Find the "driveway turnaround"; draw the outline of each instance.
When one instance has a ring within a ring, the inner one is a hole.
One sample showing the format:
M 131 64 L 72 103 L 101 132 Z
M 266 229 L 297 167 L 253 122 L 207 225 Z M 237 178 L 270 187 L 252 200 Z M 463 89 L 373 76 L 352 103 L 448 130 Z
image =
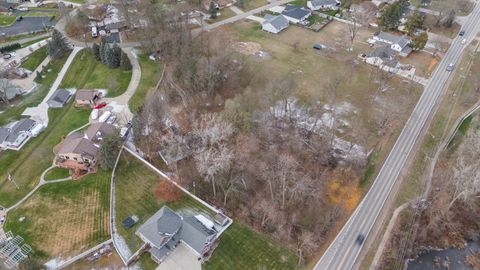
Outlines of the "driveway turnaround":
M 21 34 L 41 31 L 47 26 L 51 26 L 55 25 L 55 20 L 51 20 L 51 16 L 46 17 L 25 17 L 20 21 L 15 21 L 12 25 L 4 27 L 0 27 L 0 33 L 3 33 L 8 36 Z
M 465 36 L 454 38 L 451 46 L 433 74 L 420 98 L 374 182 L 370 189 L 335 239 L 314 267 L 315 270 L 324 270 L 337 269 L 348 270 L 352 269 L 362 249 L 366 239 L 371 231 L 397 179 L 414 149 L 415 143 L 423 138 L 421 133 L 430 117 L 434 115 L 436 111 L 435 105 L 439 103 L 449 84 L 449 79 L 452 73 L 445 69 L 450 64 L 458 64 L 467 45 L 473 40 L 480 30 L 480 6 L 478 3 L 468 17 L 464 26 Z M 463 45 L 461 41 L 465 37 L 468 42 Z

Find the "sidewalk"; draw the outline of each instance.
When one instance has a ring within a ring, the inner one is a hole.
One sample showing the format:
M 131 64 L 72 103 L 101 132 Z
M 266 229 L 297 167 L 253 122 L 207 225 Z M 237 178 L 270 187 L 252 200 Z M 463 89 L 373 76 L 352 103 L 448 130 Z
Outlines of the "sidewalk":
M 263 23 L 265 20 L 266 19 L 253 15 L 249 16 L 248 15 L 247 19 L 259 22 L 259 23 Z M 241 9 L 236 6 L 229 6 L 230 10 L 231 10 L 238 15 L 245 13 Z
M 36 107 L 32 107 L 26 108 L 22 115 L 29 116 L 34 120 L 43 124 L 45 127 L 48 126 L 49 119 L 48 118 L 48 106 L 47 102 L 53 94 L 58 88 L 63 79 L 63 78 L 72 62 L 75 57 L 80 50 L 84 48 L 80 47 L 75 47 L 71 53 L 68 58 L 51 87 L 50 90 L 42 102 Z

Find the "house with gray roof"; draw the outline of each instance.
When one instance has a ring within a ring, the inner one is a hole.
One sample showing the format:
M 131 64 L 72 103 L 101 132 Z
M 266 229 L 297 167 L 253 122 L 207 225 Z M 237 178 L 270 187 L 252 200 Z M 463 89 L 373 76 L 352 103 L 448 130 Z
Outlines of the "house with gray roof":
M 1 128 L 0 129 L 0 147 L 4 148 L 15 149 L 19 148 L 27 139 L 31 137 L 31 130 L 36 126 L 36 122 L 29 118 L 25 118 L 11 123 Z
M 8 79 L 0 79 L 0 101 L 9 101 L 20 95 L 22 95 L 24 89 L 20 87 L 11 83 Z
M 379 45 L 390 45 L 391 49 L 392 49 L 397 52 L 402 56 L 406 57 L 407 56 L 412 52 L 412 48 L 409 46 L 410 40 L 406 35 L 399 36 L 386 32 L 375 32 L 371 41 L 371 43 L 375 43 Z
M 337 0 L 309 0 L 311 1 L 307 1 L 307 6 L 310 10 L 314 11 L 319 10 L 335 10 L 339 8 L 341 4 L 341 2 Z
M 203 214 L 180 214 L 174 211 L 165 205 L 136 230 L 136 235 L 148 244 L 152 259 L 158 263 L 162 263 L 168 255 L 174 251 L 178 244 L 183 243 L 197 256 L 198 260 L 203 261 L 206 257 L 210 255 L 214 248 L 214 244 L 218 237 L 218 232 L 215 226 L 215 223 Z
M 48 106 L 52 108 L 62 108 L 70 99 L 72 95 L 73 94 L 69 91 L 62 89 L 57 89 L 52 95 L 48 101 L 47 102 Z
M 286 17 L 289 21 L 296 24 L 306 20 L 307 18 L 311 16 L 311 11 L 306 9 L 305 7 L 299 5 L 287 4 L 285 8 L 282 12 L 281 14 Z
M 268 14 L 264 17 L 265 20 L 262 24 L 262 30 L 272 33 L 276 34 L 278 33 L 289 26 L 289 21 L 285 16 L 281 15 L 273 16 L 275 15 Z
M 396 68 L 399 63 L 396 57 L 396 52 L 387 45 L 379 47 L 378 47 L 374 49 L 366 55 L 365 60 L 368 63 L 372 65 L 379 66 L 387 66 L 391 68 Z

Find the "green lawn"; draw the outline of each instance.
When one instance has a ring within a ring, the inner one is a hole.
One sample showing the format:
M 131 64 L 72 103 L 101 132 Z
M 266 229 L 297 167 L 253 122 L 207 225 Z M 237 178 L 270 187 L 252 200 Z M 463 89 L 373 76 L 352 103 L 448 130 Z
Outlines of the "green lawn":
M 0 125 L 3 125 L 13 120 L 20 118 L 21 113 L 28 107 L 37 106 L 41 102 L 48 92 L 51 85 L 56 78 L 58 73 L 63 66 L 68 56 L 68 54 L 62 58 L 57 60 L 50 61 L 45 70 L 50 69 L 50 72 L 41 72 L 47 77 L 34 80 L 40 84 L 36 90 L 29 94 L 25 96 L 20 97 L 16 100 L 12 102 L 14 106 L 6 106 L 0 103 L 0 111 L 4 111 L 0 115 Z M 1 176 L 1 170 L 0 173 Z
M 326 19 L 320 16 L 321 15 L 314 14 L 307 19 L 310 23 L 311 24 L 317 23 L 321 23 L 325 21 Z
M 58 167 L 54 167 L 48 171 L 44 177 L 44 178 L 46 181 L 51 180 L 63 179 L 68 177 L 70 176 L 69 171 L 68 169 Z
M 147 55 L 139 55 L 138 58 L 142 73 L 140 82 L 137 89 L 134 94 L 129 101 L 129 108 L 133 113 L 138 112 L 143 103 L 146 96 L 149 90 L 153 89 L 156 85 L 161 76 L 162 72 L 162 65 L 157 61 L 153 61 L 149 59 Z
M 10 15 L 0 14 L 0 26 L 6 26 L 10 25 L 15 22 L 16 18 L 15 16 Z
M 83 251 L 109 238 L 109 215 L 110 171 L 100 171 L 96 173 L 88 175 L 76 181 L 69 181 L 42 186 L 36 193 L 21 205 L 9 213 L 5 228 L 24 238 L 26 243 L 32 246 L 34 250 L 31 257 L 45 261 L 50 258 L 62 255 L 66 257 Z M 18 221 L 20 217 L 25 217 L 23 222 Z
M 44 17 L 51 16 L 49 17 L 55 16 L 53 17 L 58 18 L 60 17 L 60 13 L 59 12 L 54 10 L 50 11 L 37 11 L 31 10 L 33 11 L 28 11 L 22 14 L 23 17 Z
M 213 253 L 212 257 L 201 267 L 206 270 L 216 270 L 229 269 L 233 270 L 262 269 L 277 270 L 296 269 L 298 259 L 292 251 L 280 244 L 276 243 L 256 232 L 244 225 L 234 222 L 222 235 L 220 239 L 220 243 Z
M 53 147 L 59 143 L 69 132 L 87 123 L 90 111 L 82 108 L 75 108 L 70 101 L 66 108 L 60 109 L 49 109 L 49 126 L 35 138 L 33 138 L 19 151 L 5 151 L 0 154 L 0 204 L 4 206 L 10 206 L 26 195 L 31 190 L 35 187 L 39 180 L 41 173 L 46 169 L 51 166 L 54 156 Z M 12 183 L 6 180 L 9 171 L 20 188 L 16 189 Z
M 124 152 L 116 171 L 116 203 L 117 207 L 116 212 L 116 219 L 118 232 L 124 237 L 128 245 L 133 252 L 141 246 L 142 242 L 135 234 L 136 229 L 145 221 L 156 212 L 165 204 L 174 209 L 179 209 L 186 208 L 199 210 L 207 214 L 209 213 L 204 206 L 195 201 L 190 197 L 185 195 L 176 202 L 166 203 L 156 198 L 154 193 L 156 185 L 162 178 L 152 170 L 128 153 Z M 130 215 L 134 215 L 138 216 L 140 220 L 136 225 L 131 228 L 127 229 L 122 226 L 121 222 Z
M 69 68 L 61 84 L 61 87 L 69 88 L 94 88 L 107 89 L 108 91 L 107 97 L 113 97 L 118 96 L 125 92 L 131 79 L 132 71 L 125 71 L 119 68 L 115 69 L 111 69 L 101 63 L 95 59 L 93 53 L 88 49 L 84 49 L 78 53 Z
M 45 59 L 48 55 L 48 53 L 47 46 L 43 46 L 42 48 L 38 49 L 34 52 L 25 58 L 26 59 L 22 62 L 21 67 L 29 70 L 34 71 Z

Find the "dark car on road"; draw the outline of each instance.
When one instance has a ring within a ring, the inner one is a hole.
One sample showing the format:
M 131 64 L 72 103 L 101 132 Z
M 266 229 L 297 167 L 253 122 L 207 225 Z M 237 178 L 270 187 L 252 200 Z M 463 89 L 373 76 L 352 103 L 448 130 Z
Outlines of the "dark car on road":
M 465 30 L 461 30 L 459 33 L 459 36 L 464 36 L 465 34 Z
M 360 245 L 362 245 L 363 241 L 364 243 L 365 237 L 363 234 L 359 234 L 356 240 L 356 243 Z

